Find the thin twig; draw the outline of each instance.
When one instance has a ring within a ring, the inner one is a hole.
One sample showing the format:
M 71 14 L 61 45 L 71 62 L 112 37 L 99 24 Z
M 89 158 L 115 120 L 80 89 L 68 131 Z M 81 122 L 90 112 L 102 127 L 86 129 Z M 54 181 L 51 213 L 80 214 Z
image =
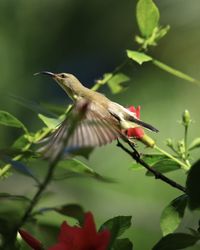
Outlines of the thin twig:
M 133 158 L 136 162 L 140 164 L 144 167 L 154 175 L 156 179 L 159 179 L 171 186 L 177 189 L 182 191 L 182 192 L 186 193 L 186 188 L 169 178 L 164 175 L 155 169 L 150 166 L 142 159 L 141 159 L 140 155 L 131 143 L 132 142 L 127 141 L 127 142 L 131 147 L 134 150 L 132 151 L 131 151 L 128 149 L 118 140 L 117 146 L 119 147 Z

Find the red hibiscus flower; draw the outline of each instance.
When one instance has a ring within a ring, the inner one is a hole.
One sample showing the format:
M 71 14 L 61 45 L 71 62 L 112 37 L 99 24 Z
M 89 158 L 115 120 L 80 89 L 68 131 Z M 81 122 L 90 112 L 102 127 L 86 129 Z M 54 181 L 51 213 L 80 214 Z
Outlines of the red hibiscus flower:
M 129 137 L 133 137 L 137 139 L 139 139 L 143 137 L 145 133 L 144 132 L 143 128 L 139 127 L 135 127 L 133 128 L 129 128 L 126 132 L 127 136 Z M 135 113 L 137 118 L 140 119 L 140 107 L 139 105 L 136 109 L 134 106 L 131 106 L 127 109 L 132 112 Z
M 108 230 L 104 230 L 100 232 L 97 232 L 93 217 L 93 215 L 89 212 L 85 214 L 85 219 L 83 227 L 79 227 L 75 226 L 73 227 L 69 226 L 65 221 L 61 226 L 60 231 L 58 238 L 58 243 L 51 247 L 47 249 L 49 250 L 106 250 L 108 246 L 110 237 L 110 233 Z
M 30 249 L 36 250 L 40 250 L 44 249 L 41 242 L 32 236 L 31 234 L 26 231 L 22 229 L 21 230 L 20 228 L 19 233 L 24 241 L 32 248 Z
M 150 147 L 154 147 L 155 143 L 155 141 L 146 134 L 145 133 L 142 127 L 138 126 L 135 126 L 135 127 L 127 129 L 126 132 L 127 137 L 132 138 L 134 138 L 141 141 L 142 142 L 147 146 Z M 138 119 L 140 119 L 140 107 L 139 105 L 136 109 L 134 106 L 130 106 L 128 109 L 135 114 Z

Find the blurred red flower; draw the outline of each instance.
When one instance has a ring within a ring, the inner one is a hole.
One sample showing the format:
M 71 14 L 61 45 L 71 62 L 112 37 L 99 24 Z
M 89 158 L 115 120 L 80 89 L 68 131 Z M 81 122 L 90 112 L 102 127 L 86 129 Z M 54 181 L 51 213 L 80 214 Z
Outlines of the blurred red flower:
M 58 243 L 51 247 L 47 249 L 49 250 L 105 250 L 108 248 L 110 237 L 110 233 L 108 230 L 104 230 L 100 232 L 97 232 L 93 217 L 93 215 L 89 212 L 85 214 L 85 219 L 83 227 L 79 227 L 75 226 L 73 227 L 69 226 L 65 221 L 61 226 L 60 231 L 58 238 Z
M 20 228 L 19 233 L 24 241 L 34 250 L 40 250 L 44 249 L 41 242 L 35 238 L 29 233 L 26 231 L 22 229 L 21 230 Z
M 138 126 L 138 127 L 131 128 L 127 129 L 126 134 L 129 137 L 133 137 L 137 139 L 139 139 L 143 138 L 144 134 L 145 134 L 143 128 L 142 128 Z M 139 120 L 140 118 L 140 109 L 141 109 L 139 105 L 136 109 L 134 106 L 131 106 L 128 108 L 131 112 L 135 113 L 136 116 Z

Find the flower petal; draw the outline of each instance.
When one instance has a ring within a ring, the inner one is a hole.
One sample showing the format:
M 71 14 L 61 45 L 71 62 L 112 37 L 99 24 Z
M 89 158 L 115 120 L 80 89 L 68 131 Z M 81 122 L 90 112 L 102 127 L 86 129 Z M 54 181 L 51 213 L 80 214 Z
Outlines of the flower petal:
M 104 230 L 100 232 L 99 231 L 98 236 L 96 240 L 97 247 L 94 249 L 99 250 L 106 250 L 108 247 L 111 236 L 111 234 L 109 230 Z
M 70 248 L 72 247 L 65 245 L 67 244 L 61 243 L 59 243 L 47 249 L 50 250 L 71 250 L 74 248 Z
M 29 233 L 26 231 L 22 229 L 21 230 L 20 228 L 19 233 L 24 241 L 33 249 L 35 250 L 39 250 L 43 249 L 42 243 L 34 237 Z
M 144 134 L 145 134 L 143 129 L 140 127 L 134 127 L 136 128 L 131 128 L 127 130 L 127 136 L 129 137 L 133 137 L 137 139 L 143 138 Z

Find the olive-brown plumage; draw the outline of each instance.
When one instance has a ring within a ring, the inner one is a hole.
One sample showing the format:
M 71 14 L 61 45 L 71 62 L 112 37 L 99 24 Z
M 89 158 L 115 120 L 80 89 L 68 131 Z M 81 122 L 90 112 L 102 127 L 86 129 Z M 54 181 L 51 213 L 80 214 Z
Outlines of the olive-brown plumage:
M 109 143 L 122 136 L 122 131 L 139 125 L 153 131 L 159 131 L 152 126 L 137 119 L 136 115 L 117 103 L 111 101 L 105 96 L 82 85 L 78 79 L 74 75 L 65 73 L 56 74 L 44 71 L 36 74 L 43 74 L 51 76 L 63 89 L 73 101 L 74 103 L 71 113 L 86 102 L 88 103 L 84 117 L 78 124 L 76 128 L 71 135 L 66 145 L 63 145 L 63 141 L 62 138 L 66 137 L 70 126 L 70 121 L 67 117 L 60 126 L 53 132 L 51 136 L 46 139 L 47 143 L 42 149 L 46 157 L 54 157 L 51 155 L 56 155 L 63 146 L 65 146 L 69 152 L 71 151 L 86 147 L 91 147 L 100 146 Z

